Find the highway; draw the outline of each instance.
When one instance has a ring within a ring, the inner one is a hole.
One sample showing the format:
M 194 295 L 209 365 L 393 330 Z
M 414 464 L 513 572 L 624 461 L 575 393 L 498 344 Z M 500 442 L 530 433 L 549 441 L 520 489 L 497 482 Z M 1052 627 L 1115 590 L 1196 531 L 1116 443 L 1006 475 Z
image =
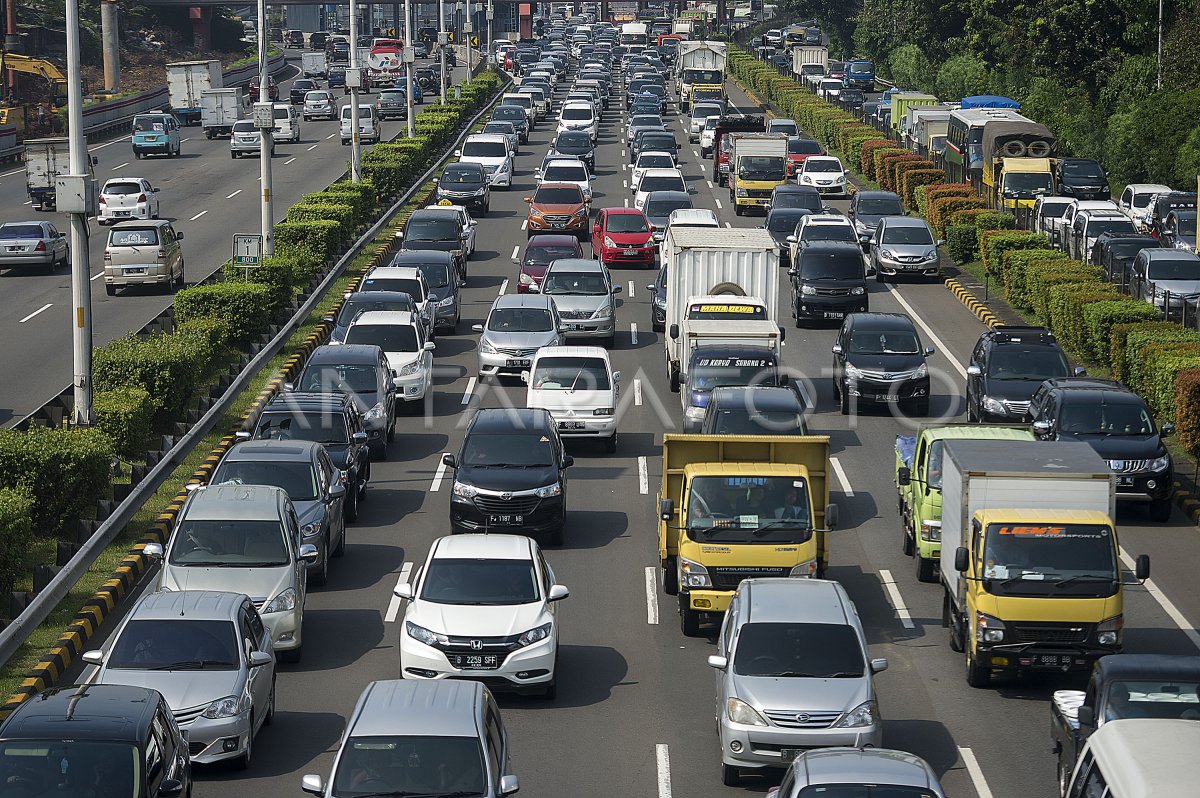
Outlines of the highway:
M 171 219 L 185 235 L 183 246 L 188 285 L 204 279 L 231 257 L 233 233 L 259 233 L 259 164 L 256 156 L 231 159 L 228 139 L 206 139 L 200 126 L 182 128 L 182 154 L 177 158 L 151 156 L 135 160 L 127 135 L 89 148 L 99 162 L 94 168 L 98 183 L 114 177 L 143 177 L 161 189 L 161 217 Z M 70 274 L 65 268 L 50 276 L 44 269 L 0 269 L 0 280 L 8 299 L 0 312 L 0 360 L 8 373 L 24 375 L 21 380 L 0 388 L 0 424 L 11 424 L 27 416 L 72 381 Z M 304 193 L 319 191 L 347 171 L 351 149 L 340 144 L 338 120 L 302 122 L 300 143 L 277 143 L 273 169 L 274 212 L 279 222 Z M 172 297 L 154 288 L 125 289 L 112 298 L 106 294 L 102 280 L 103 252 L 109 228 L 91 222 L 89 232 L 95 347 L 143 326 L 170 304 Z M 23 165 L 0 171 L 0 221 L 51 220 L 63 231 L 69 230 L 65 214 L 33 211 L 27 198 Z M 384 139 L 405 134 L 405 121 L 383 122 Z M 291 78 L 279 82 L 281 99 L 287 99 Z M 299 51 L 288 51 L 289 60 L 299 61 Z M 464 78 L 466 69 L 457 69 L 454 80 Z M 377 94 L 371 93 L 362 102 L 374 102 Z M 349 102 L 337 91 L 339 105 Z
M 598 444 L 571 446 L 577 464 L 569 472 L 569 514 L 564 546 L 546 553 L 560 581 L 572 590 L 560 611 L 562 640 L 556 700 L 500 696 L 523 796 L 734 796 L 764 792 L 771 782 L 748 778 L 745 788 L 722 787 L 713 714 L 714 676 L 705 661 L 714 640 L 681 636 L 674 601 L 658 589 L 655 498 L 661 474 L 660 435 L 682 423 L 678 395 L 670 393 L 663 371 L 661 336 L 650 331 L 650 270 L 614 270 L 623 292 L 614 365 L 624 376 L 619 452 L 606 456 Z M 941 620 L 941 587 L 916 582 L 913 561 L 903 555 L 893 479 L 893 438 L 916 425 L 882 409 L 844 418 L 837 412 L 828 375 L 834 329 L 788 330 L 784 362 L 808 379 L 819 402 L 809 427 L 832 438 L 842 529 L 831 533 L 829 577 L 845 584 L 866 626 L 872 657 L 887 657 L 891 667 L 876 678 L 887 746 L 911 751 L 931 762 L 949 796 L 1007 797 L 1055 795 L 1054 764 L 1047 732 L 1051 691 L 1079 683 L 1051 677 L 1002 682 L 988 689 L 972 689 L 965 683 L 963 657 L 951 651 Z M 252 792 L 261 798 L 296 796 L 303 773 L 328 775 L 340 734 L 362 688 L 371 680 L 396 678 L 403 607 L 391 595 L 396 584 L 423 563 L 432 540 L 447 533 L 450 477 L 440 463 L 443 452 L 456 452 L 467 415 L 474 407 L 524 406 L 524 386 L 475 382 L 476 334 L 438 337 L 436 393 L 427 417 L 403 419 L 387 461 L 377 461 L 359 522 L 350 527 L 346 557 L 333 563 L 329 585 L 308 594 L 304 662 L 279 671 L 276 722 L 255 741 L 255 762 L 245 775 L 220 767 L 197 769 L 196 798 L 216 798 Z M 1150 553 L 1155 569 L 1151 585 L 1140 586 L 1126 573 L 1126 651 L 1197 654 L 1200 597 L 1195 590 L 1196 530 L 1178 513 L 1166 525 L 1150 525 L 1137 510 L 1120 514 L 1120 540 L 1129 557 Z M 909 313 L 917 321 L 925 343 L 935 346 L 933 414 L 961 419 L 965 362 L 983 327 L 941 283 L 872 284 L 871 310 Z M 493 299 L 516 283 L 513 255 L 525 245 L 523 196 L 534 186 L 533 172 L 553 135 L 553 121 L 545 121 L 521 151 L 513 190 L 493 193 L 491 213 L 480 224 L 460 330 L 483 320 Z M 630 199 L 618 101 L 601 127 L 595 207 L 619 205 Z M 684 173 L 697 190 L 696 205 L 714 210 L 726 226 L 758 226 L 763 217 L 735 217 L 726 190 L 712 190 L 710 166 L 684 145 Z M 749 111 L 747 96 L 731 85 L 731 101 Z M 210 192 L 193 207 L 214 207 Z M 676 115 L 669 122 L 686 145 Z

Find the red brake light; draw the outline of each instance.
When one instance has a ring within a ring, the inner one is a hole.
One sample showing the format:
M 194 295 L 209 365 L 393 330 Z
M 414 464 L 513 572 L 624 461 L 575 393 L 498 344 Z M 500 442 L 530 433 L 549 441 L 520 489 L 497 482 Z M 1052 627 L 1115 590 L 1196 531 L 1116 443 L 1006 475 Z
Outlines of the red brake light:
M 147 201 L 147 197 L 143 192 L 141 195 L 140 193 L 138 200 L 137 200 L 139 203 L 143 203 Z
M 42 252 L 46 251 L 46 246 L 44 241 L 39 241 L 35 248 L 35 251 Z

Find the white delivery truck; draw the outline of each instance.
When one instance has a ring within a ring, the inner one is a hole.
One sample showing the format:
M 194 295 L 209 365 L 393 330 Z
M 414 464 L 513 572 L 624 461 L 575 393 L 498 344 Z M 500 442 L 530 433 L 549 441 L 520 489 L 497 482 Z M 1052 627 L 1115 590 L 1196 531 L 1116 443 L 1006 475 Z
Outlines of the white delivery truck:
M 180 125 L 199 124 L 202 114 L 202 94 L 206 91 L 223 88 L 223 70 L 219 60 L 200 60 L 194 61 L 170 63 L 166 64 L 169 99 L 172 112 Z
M 69 140 L 65 136 L 39 139 L 28 139 L 23 142 L 27 190 L 33 209 L 39 211 L 56 209 L 56 179 L 59 174 L 70 174 Z M 89 155 L 87 160 L 88 172 L 94 176 L 93 166 L 97 159 Z
M 756 346 L 771 350 L 776 356 L 780 355 L 785 332 L 775 321 L 769 319 L 741 320 L 735 319 L 685 318 L 680 326 L 681 362 L 680 383 L 686 382 L 687 376 L 686 364 L 690 362 L 694 350 L 705 347 L 743 347 Z M 728 304 L 736 305 L 740 298 L 728 298 Z
M 700 41 L 681 41 L 676 59 L 676 71 L 680 95 L 680 109 L 686 111 L 689 107 L 690 95 L 692 84 L 715 85 L 723 84 L 725 79 L 726 53 L 726 42 Z
M 948 132 L 948 124 L 952 108 L 945 107 L 930 106 L 920 106 L 909 109 L 908 114 L 909 118 L 906 124 L 906 145 L 912 152 L 925 156 L 932 155 L 936 143 L 933 139 L 940 137 L 944 140 Z
M 684 320 L 777 320 L 779 247 L 769 233 L 763 228 L 737 228 L 729 229 L 670 226 L 667 231 L 661 250 L 662 265 L 667 269 L 667 298 L 665 324 L 668 335 L 664 336 L 666 373 L 673 390 L 678 390 L 683 346 L 681 333 Z
M 792 47 L 792 70 L 794 75 L 799 76 L 803 65 L 813 64 L 821 66 L 823 72 L 828 66 L 828 47 L 821 45 L 799 45 Z
M 224 88 L 205 91 L 201 95 L 201 124 L 207 139 L 230 136 L 235 122 L 249 115 L 249 99 L 240 88 Z
M 313 52 L 306 51 L 301 54 L 302 60 L 301 66 L 303 75 L 310 78 L 327 78 L 328 70 L 326 55 L 323 51 Z

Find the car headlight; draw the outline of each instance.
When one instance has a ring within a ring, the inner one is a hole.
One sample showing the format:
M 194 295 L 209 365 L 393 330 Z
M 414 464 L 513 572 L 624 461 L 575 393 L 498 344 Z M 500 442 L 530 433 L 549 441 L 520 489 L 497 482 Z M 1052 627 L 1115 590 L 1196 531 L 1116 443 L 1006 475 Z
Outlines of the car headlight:
M 930 542 L 940 542 L 941 538 L 941 521 L 923 520 L 921 523 L 920 535 L 921 539 Z
M 1004 641 L 1005 631 L 1005 624 L 998 619 L 981 612 L 976 612 L 976 627 L 975 638 L 977 642 L 997 643 Z
M 1002 401 L 989 396 L 984 396 L 982 400 L 983 409 L 987 412 L 998 414 L 1003 414 L 1007 412 L 1007 409 Z
M 593 312 L 591 318 L 596 319 L 604 318 L 612 316 L 613 312 L 613 308 L 610 304 L 606 304 Z
M 801 183 L 805 183 L 812 184 L 813 180 L 812 176 L 808 174 L 801 174 L 799 179 Z
M 865 288 L 861 286 L 854 286 L 851 290 L 851 295 L 863 295 L 865 292 Z
M 218 719 L 236 717 L 250 708 L 251 702 L 247 695 L 241 696 L 228 696 L 212 702 L 201 715 L 207 719 Z
M 861 233 L 868 233 L 869 229 L 865 223 L 860 220 L 856 219 L 854 223 L 856 230 Z
M 502 162 L 498 168 L 496 172 L 510 172 L 512 168 L 512 162 L 507 160 Z
M 386 409 L 383 403 L 380 402 L 371 407 L 364 415 L 364 420 L 378 420 L 384 418 L 386 414 Z
M 531 274 L 523 272 L 519 274 L 518 282 L 522 285 L 533 285 L 535 282 Z
M 679 584 L 686 587 L 711 587 L 711 581 L 706 567 L 698 563 L 679 557 Z
M 561 483 L 554 483 L 554 484 L 538 488 L 535 492 L 538 497 L 544 499 L 562 495 L 562 490 Z
M 789 577 L 796 578 L 814 578 L 817 574 L 818 564 L 817 560 L 808 560 L 797 565 L 792 568 L 789 573 Z
M 480 349 L 482 353 L 492 355 L 497 354 L 496 348 L 486 339 L 481 339 L 480 344 Z
M 935 248 L 927 252 L 924 259 L 927 261 L 937 261 L 939 258 L 939 254 L 936 248 Z
M 1101 622 L 1097 627 L 1097 642 L 1102 645 L 1111 646 L 1116 646 L 1121 644 L 1123 627 L 1123 616 L 1119 615 Z
M 863 376 L 863 372 L 858 368 L 848 363 L 845 366 L 845 373 L 847 378 L 852 379 L 858 379 Z
M 287 588 L 275 597 L 264 609 L 262 614 L 267 614 L 290 611 L 294 610 L 297 604 L 297 596 L 296 591 L 292 588 Z
M 702 421 L 706 413 L 706 409 L 707 408 L 693 405 L 689 405 L 684 412 L 685 418 L 692 421 Z
M 727 716 L 730 722 L 743 725 L 758 726 L 768 726 L 767 722 L 757 711 L 741 700 L 736 698 L 729 698 L 726 703 Z
M 552 624 L 549 622 L 529 630 L 519 636 L 517 642 L 519 646 L 524 647 L 548 638 L 552 629 Z
M 657 307 L 666 308 L 666 297 L 661 297 L 656 294 L 653 300 L 654 305 Z
M 617 246 L 615 242 L 610 237 L 606 235 L 603 240 L 603 246 L 610 248 L 614 248 Z
M 422 364 L 420 360 L 418 360 L 404 366 L 399 370 L 398 375 L 402 377 L 406 376 L 410 376 L 419 372 L 422 368 Z
M 536 207 L 531 205 L 529 209 L 529 213 L 531 216 L 538 217 L 542 216 L 542 211 Z
M 405 625 L 406 633 L 412 638 L 429 646 L 442 645 L 448 645 L 449 641 L 445 635 L 439 634 L 406 620 Z
M 802 295 L 817 295 L 817 288 L 811 285 L 806 284 L 801 286 L 801 291 Z
M 886 259 L 892 260 L 896 260 L 898 258 L 892 250 L 882 249 L 880 255 Z
M 478 490 L 473 486 L 466 483 L 455 481 L 452 487 L 452 493 L 462 498 L 469 499 L 473 498 L 478 494 Z
M 1150 464 L 1150 471 L 1161 471 L 1169 469 L 1171 465 L 1171 459 L 1169 455 L 1164 455 L 1157 458 Z
M 743 198 L 748 197 L 748 190 L 740 188 L 736 188 L 736 197 L 741 197 Z
M 455 297 L 451 295 L 437 302 L 438 307 L 451 307 L 455 302 Z
M 873 725 L 876 721 L 877 710 L 874 700 L 869 700 L 861 704 L 843 716 L 833 727 L 838 728 L 855 728 Z
M 300 529 L 302 537 L 312 537 L 316 535 L 321 531 L 322 525 L 320 521 L 304 524 Z
M 926 363 L 922 363 L 911 373 L 910 378 L 919 379 L 928 376 L 928 368 Z

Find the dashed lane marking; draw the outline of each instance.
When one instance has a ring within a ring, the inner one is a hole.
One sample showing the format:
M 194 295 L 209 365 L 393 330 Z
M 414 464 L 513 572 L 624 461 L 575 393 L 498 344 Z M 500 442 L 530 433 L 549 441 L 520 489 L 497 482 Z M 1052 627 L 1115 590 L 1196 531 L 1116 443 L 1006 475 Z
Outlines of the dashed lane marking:
M 1162 591 L 1152 579 L 1147 579 L 1144 586 L 1147 591 L 1156 601 L 1170 618 L 1184 633 L 1196 648 L 1200 650 L 1200 634 L 1166 595 Z M 1135 571 L 1136 565 L 1135 560 L 1122 547 L 1119 551 L 1121 560 L 1124 566 L 1131 571 Z
M 518 258 L 520 247 L 519 245 L 515 245 L 513 251 L 511 258 L 515 261 Z
M 668 745 L 664 744 L 656 744 L 656 754 L 658 789 L 658 798 L 672 798 L 672 793 L 671 778 Z M 990 794 L 987 798 L 991 798 Z
M 498 296 L 504 295 L 506 291 L 509 284 L 509 281 L 506 277 L 501 284 L 498 292 Z
M 976 758 L 971 748 L 967 747 L 959 747 L 958 751 L 964 762 L 975 788 L 979 798 L 993 798 L 993 795 Z
M 645 567 L 645 579 L 647 610 L 647 624 L 656 625 L 659 623 L 659 612 L 657 595 L 656 572 L 656 568 L 652 566 Z
M 931 341 L 960 375 L 964 380 L 967 376 L 966 369 L 955 359 L 951 351 L 937 336 L 925 322 L 920 315 L 901 295 L 892 285 L 888 284 L 888 290 L 895 299 L 905 309 L 908 314 L 924 331 Z
M 242 193 L 243 189 L 239 189 L 226 196 L 226 199 L 231 199 L 241 193 Z
M 477 377 L 472 376 L 469 379 L 464 391 L 464 393 L 460 404 L 465 406 L 469 404 L 471 400 L 473 392 L 477 382 Z
M 90 278 L 90 281 L 95 281 L 95 280 L 103 277 L 105 272 L 101 271 L 94 275 Z
M 126 162 L 113 167 L 112 166 L 112 171 L 118 170 L 123 168 L 129 165 L 129 162 Z
M 32 319 L 53 306 L 53 303 L 47 303 L 37 310 L 31 313 L 24 318 L 20 319 L 18 323 L 24 323 Z
M 403 599 L 396 595 L 393 590 L 385 616 L 385 622 L 389 623 L 396 622 Z M 408 582 L 413 565 L 412 561 L 407 561 L 403 563 L 396 585 L 396 589 Z
M 642 397 L 641 380 L 636 378 L 633 382 L 634 400 L 635 406 L 642 406 Z
M 444 478 L 447 467 L 445 463 L 439 459 L 438 466 L 431 484 L 429 492 L 438 492 L 441 484 Z
M 903 626 L 907 629 L 915 629 L 913 621 L 896 584 L 889 570 L 881 569 L 879 572 L 882 583 L 889 596 L 895 611 Z
M 638 344 L 638 331 L 636 323 L 630 323 L 631 342 L 634 346 Z
M 286 161 L 285 161 L 283 165 L 288 165 L 294 162 L 297 159 L 294 157 Z
M 841 486 L 843 493 L 848 497 L 854 497 L 855 495 L 841 464 L 837 457 L 830 457 L 831 465 Z
M 714 201 L 718 209 L 722 209 L 722 205 L 720 200 L 715 198 L 714 197 Z
M 646 456 L 638 456 L 639 485 L 639 492 L 643 495 L 648 494 L 648 465 Z
M 635 280 L 630 280 L 628 284 L 628 295 L 630 299 L 635 297 Z
M 320 145 L 318 144 L 313 144 L 306 149 L 306 151 L 311 151 Z

